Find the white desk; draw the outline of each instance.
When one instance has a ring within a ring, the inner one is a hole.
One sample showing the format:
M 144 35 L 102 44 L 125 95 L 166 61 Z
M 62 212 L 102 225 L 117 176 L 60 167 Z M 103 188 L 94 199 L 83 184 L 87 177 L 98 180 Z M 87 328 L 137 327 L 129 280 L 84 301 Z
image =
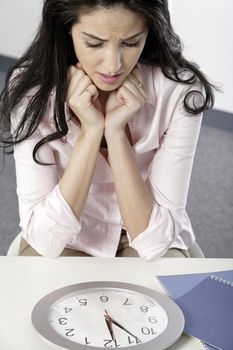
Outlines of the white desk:
M 152 262 L 145 262 L 138 258 L 105 258 L 71 257 L 62 257 L 55 259 L 48 259 L 41 257 L 2 257 L 0 259 L 0 274 L 1 278 L 0 295 L 0 349 L 5 350 L 52 350 L 51 346 L 44 343 L 35 331 L 31 323 L 31 311 L 38 300 L 53 290 L 64 286 L 81 282 L 103 280 L 109 280 L 126 282 L 140 284 L 158 291 L 163 292 L 155 279 L 155 275 L 166 274 L 174 274 L 218 271 L 222 270 L 233 269 L 233 259 L 178 259 L 164 258 L 158 261 Z M 202 350 L 203 346 L 196 340 L 183 335 L 177 343 L 169 348 L 172 350 Z

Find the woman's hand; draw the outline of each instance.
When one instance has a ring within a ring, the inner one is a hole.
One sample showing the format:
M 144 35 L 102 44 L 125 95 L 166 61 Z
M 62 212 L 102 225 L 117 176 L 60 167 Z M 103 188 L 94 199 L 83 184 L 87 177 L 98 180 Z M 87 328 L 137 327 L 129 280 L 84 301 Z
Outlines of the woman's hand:
M 79 63 L 75 66 L 70 66 L 68 70 L 68 89 L 66 99 L 68 105 L 79 119 L 84 130 L 95 129 L 99 127 L 97 126 L 104 128 L 104 116 L 103 116 L 100 102 L 98 98 L 99 95 L 98 90 L 89 77 L 84 71 Z
M 111 93 L 106 103 L 105 128 L 105 133 L 125 130 L 125 127 L 131 117 L 135 115 L 143 106 L 147 99 L 147 94 L 144 89 L 143 84 L 143 78 L 141 73 L 136 66 L 119 88 Z

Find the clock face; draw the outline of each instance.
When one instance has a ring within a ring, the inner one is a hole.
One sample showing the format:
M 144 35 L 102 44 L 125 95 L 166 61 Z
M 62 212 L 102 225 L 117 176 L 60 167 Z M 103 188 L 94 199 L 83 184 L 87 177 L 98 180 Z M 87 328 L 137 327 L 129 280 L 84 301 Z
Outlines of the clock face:
M 146 342 L 160 335 L 166 329 L 168 322 L 168 317 L 166 311 L 153 299 L 143 294 L 132 291 L 112 288 L 91 288 L 93 289 L 82 290 L 69 295 L 53 304 L 49 310 L 48 319 L 53 329 L 59 334 L 65 338 L 69 337 L 74 341 L 81 344 L 105 348 L 108 346 L 127 347 Z M 113 337 L 110 336 L 113 332 Z
M 33 310 L 32 315 L 32 322 L 41 335 L 49 341 L 66 349 L 87 350 L 110 348 L 119 348 L 124 349 L 132 347 L 143 350 L 152 349 L 152 346 L 156 346 L 156 349 L 164 349 L 176 341 L 182 333 L 184 325 L 184 318 L 182 313 L 178 306 L 167 297 L 158 293 L 153 290 L 136 285 L 114 282 L 89 282 L 62 288 L 51 293 L 39 301 Z

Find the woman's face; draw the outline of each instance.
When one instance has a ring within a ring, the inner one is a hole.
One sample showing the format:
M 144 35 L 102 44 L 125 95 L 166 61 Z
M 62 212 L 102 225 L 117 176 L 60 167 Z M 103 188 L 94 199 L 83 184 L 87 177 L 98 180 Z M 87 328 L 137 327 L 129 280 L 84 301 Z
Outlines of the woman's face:
M 147 26 L 143 17 L 136 13 L 122 7 L 118 7 L 109 9 L 105 9 L 101 7 L 90 13 L 81 16 L 79 22 L 73 25 L 71 32 L 74 48 L 77 58 L 86 73 L 97 87 L 103 91 L 113 91 L 122 84 L 125 79 L 133 69 L 137 63 L 141 53 L 144 47 L 148 32 Z M 120 75 L 117 77 L 113 76 Z

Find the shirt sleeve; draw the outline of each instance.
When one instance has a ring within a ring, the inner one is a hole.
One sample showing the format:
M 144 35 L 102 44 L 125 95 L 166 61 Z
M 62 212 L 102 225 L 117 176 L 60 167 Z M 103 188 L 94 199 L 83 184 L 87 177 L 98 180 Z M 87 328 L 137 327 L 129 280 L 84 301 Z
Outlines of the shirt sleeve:
M 43 137 L 38 128 L 31 137 L 14 146 L 14 153 L 16 172 L 16 180 L 20 221 L 20 225 L 24 239 L 41 255 L 49 257 L 58 257 L 67 244 L 70 244 L 79 232 L 81 228 L 80 224 L 71 209 L 63 198 L 59 189 L 56 163 L 53 150 L 48 143 L 44 145 L 37 151 L 37 157 L 40 161 L 54 165 L 39 165 L 33 160 L 32 151 L 36 145 Z M 13 113 L 11 120 L 11 131 L 13 135 L 25 107 L 26 101 Z
M 195 116 L 189 114 L 184 110 L 183 103 L 184 97 L 188 91 L 188 89 L 183 90 L 180 94 L 172 114 L 171 121 L 161 140 L 159 149 L 157 149 L 150 167 L 147 182 L 153 194 L 154 202 L 149 224 L 146 230 L 138 235 L 133 241 L 127 232 L 129 245 L 137 250 L 138 254 L 146 260 L 151 260 L 159 258 L 164 255 L 170 247 L 175 247 L 183 249 L 188 249 L 195 240 L 191 224 L 187 213 L 185 209 L 186 205 L 192 168 L 202 120 L 202 114 Z

